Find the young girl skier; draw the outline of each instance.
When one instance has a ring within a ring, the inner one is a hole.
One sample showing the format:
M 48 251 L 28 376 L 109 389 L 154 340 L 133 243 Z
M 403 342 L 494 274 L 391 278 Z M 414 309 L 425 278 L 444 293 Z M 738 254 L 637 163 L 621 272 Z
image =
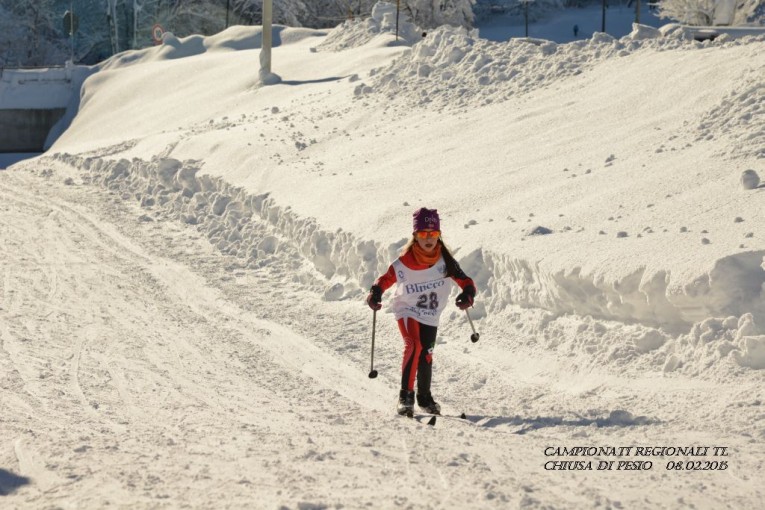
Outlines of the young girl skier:
M 392 301 L 392 308 L 404 341 L 401 387 L 398 406 L 398 414 L 412 416 L 414 404 L 414 383 L 417 378 L 417 404 L 428 413 L 440 414 L 440 406 L 431 395 L 432 359 L 440 316 L 446 306 L 452 286 L 452 280 L 458 284 L 462 291 L 457 297 L 456 304 L 462 311 L 472 306 L 476 290 L 473 280 L 464 273 L 441 239 L 439 215 L 435 209 L 419 208 L 413 215 L 413 233 L 401 256 L 391 264 L 387 272 L 378 278 L 372 286 L 366 300 L 369 307 L 376 311 L 381 309 L 382 293 L 395 284 L 397 285 Z

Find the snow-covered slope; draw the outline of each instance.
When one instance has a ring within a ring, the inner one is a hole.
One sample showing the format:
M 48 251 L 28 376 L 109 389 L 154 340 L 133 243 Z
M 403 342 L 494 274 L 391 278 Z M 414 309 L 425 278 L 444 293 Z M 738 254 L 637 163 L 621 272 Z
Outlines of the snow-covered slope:
M 761 190 L 744 190 L 738 182 L 743 171 L 756 168 L 763 155 L 765 129 L 761 120 L 763 54 L 761 37 L 702 44 L 643 30 L 620 41 L 601 34 L 587 42 L 562 45 L 516 41 L 492 44 L 451 28 L 436 31 L 411 49 L 391 44 L 390 35 L 379 35 L 366 45 L 341 51 L 315 51 L 315 36 L 275 48 L 275 66 L 286 82 L 278 87 L 257 88 L 256 52 L 232 51 L 213 55 L 189 50 L 215 45 L 191 39 L 143 52 L 140 66 L 130 54 L 118 58 L 85 85 L 81 114 L 51 152 L 77 167 L 93 168 L 107 179 L 121 171 L 134 180 L 140 167 L 161 174 L 168 165 L 185 176 L 204 175 L 241 189 L 241 195 L 226 198 L 244 206 L 240 214 L 264 216 L 300 249 L 328 280 L 327 287 L 342 283 L 338 296 L 356 297 L 385 266 L 406 235 L 409 209 L 428 203 L 443 213 L 446 239 L 458 247 L 469 270 L 485 272 L 483 296 L 491 313 L 511 304 L 665 327 L 676 333 L 708 317 L 753 314 L 756 322 L 765 322 L 762 292 Z M 187 220 L 215 233 L 192 191 L 200 185 L 191 177 L 177 207 Z M 249 239 L 245 233 L 220 247 L 257 264 L 259 233 Z M 551 235 L 528 235 L 538 225 L 554 231 Z M 168 92 L 156 94 L 158 76 Z M 243 40 L 241 29 L 231 35 Z
M 331 34 L 280 27 L 272 68 L 284 81 L 267 88 L 258 83 L 259 32 L 238 26 L 211 38 L 167 38 L 161 47 L 118 55 L 85 82 L 78 116 L 45 156 L 0 173 L 4 220 L 3 339 L 3 432 L 8 431 L 0 461 L 39 481 L 10 500 L 19 506 L 55 501 L 104 507 L 111 487 L 119 504 L 147 506 L 216 505 L 247 507 L 255 496 L 267 507 L 579 508 L 704 505 L 749 508 L 761 500 L 765 349 L 764 188 L 741 185 L 746 169 L 764 175 L 765 40 L 762 36 L 701 43 L 641 26 L 620 41 L 599 33 L 589 41 L 562 45 L 536 40 L 489 43 L 459 29 L 440 28 L 407 47 L 380 20 L 344 24 Z M 368 380 L 370 316 L 362 301 L 367 288 L 407 240 L 414 208 L 437 207 L 445 239 L 481 292 L 472 313 L 482 341 L 471 345 L 466 317 L 452 308 L 444 314 L 437 349 L 436 388 L 450 414 L 468 411 L 468 423 L 443 418 L 434 430 L 388 416 L 399 382 L 400 338 L 387 313 L 377 314 L 379 379 Z M 697 473 L 668 472 L 666 457 L 652 457 L 653 469 L 630 477 L 614 472 L 547 473 L 548 460 L 580 460 L 543 453 L 548 446 L 635 445 L 731 447 L 730 469 Z

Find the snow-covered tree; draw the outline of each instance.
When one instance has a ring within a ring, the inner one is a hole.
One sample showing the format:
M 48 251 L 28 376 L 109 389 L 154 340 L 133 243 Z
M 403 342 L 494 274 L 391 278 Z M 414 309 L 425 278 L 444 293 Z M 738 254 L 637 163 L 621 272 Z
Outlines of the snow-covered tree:
M 660 17 L 695 26 L 709 26 L 718 24 L 729 25 L 738 25 L 754 22 L 758 19 L 762 20 L 765 9 L 765 0 L 661 0 L 659 4 L 659 13 Z
M 130 11 L 136 17 L 135 30 L 131 30 L 135 43 L 135 47 L 143 47 L 152 44 L 152 28 L 155 24 L 159 24 L 167 31 L 173 32 L 176 36 L 183 37 L 194 34 L 209 35 L 219 32 L 225 28 L 226 16 L 226 0 L 130 0 Z
M 275 0 L 273 3 L 273 22 L 277 24 L 282 24 L 290 26 L 312 26 L 308 19 L 308 10 L 305 3 L 301 0 Z M 262 23 L 262 0 L 230 0 L 231 9 L 235 14 L 247 24 L 258 24 Z
M 0 5 L 0 48 L 4 48 L 0 55 L 0 65 L 14 65 L 37 66 L 56 64 L 62 64 L 67 58 L 67 48 L 63 43 L 61 31 L 55 15 L 54 0 L 20 0 L 13 2 L 3 1 Z
M 0 65 L 40 66 L 62 64 L 71 57 L 74 49 L 74 61 L 92 63 L 109 54 L 106 18 L 102 0 L 0 0 Z M 63 24 L 64 13 L 72 8 L 79 22 L 79 27 L 74 36 L 74 48 L 72 48 L 72 40 Z
M 255 25 L 262 23 L 262 0 L 0 0 L 0 65 L 59 65 L 70 58 L 72 40 L 65 32 L 62 21 L 65 10 L 73 10 L 79 21 L 79 28 L 74 37 L 74 62 L 93 64 L 115 52 L 153 45 L 152 28 L 156 23 L 179 37 L 195 34 L 210 35 L 236 24 Z M 273 0 L 273 22 L 290 26 L 302 26 L 314 28 L 331 28 L 350 18 L 367 18 L 378 0 Z M 472 8 L 476 0 L 400 0 L 401 10 L 423 28 L 430 28 L 444 24 L 472 27 L 474 20 Z M 537 0 L 541 2 L 563 0 Z M 395 4 L 397 0 L 387 0 Z
M 684 24 L 700 26 L 708 26 L 713 25 L 714 15 L 718 0 L 662 0 L 659 4 L 659 14 L 661 18 L 666 18 L 674 20 Z
M 476 0 L 401 0 L 402 8 L 406 9 L 415 23 L 419 26 L 425 28 L 432 28 L 446 24 L 456 26 L 472 27 L 474 22 L 473 6 Z
M 273 0 L 273 12 L 274 22 L 291 26 L 303 26 L 313 28 L 329 28 L 334 27 L 348 19 L 368 16 L 377 0 Z M 262 0 L 229 0 L 233 11 L 241 19 L 250 24 L 256 24 L 261 22 L 262 14 Z
M 332 28 L 347 19 L 369 16 L 377 0 L 274 0 L 274 22 L 293 26 L 303 26 L 315 28 Z M 405 12 L 421 27 L 430 28 L 444 24 L 472 26 L 474 19 L 472 9 L 475 0 L 400 0 L 400 9 Z M 255 23 L 260 23 L 262 0 L 230 0 L 238 15 Z M 387 0 L 395 4 L 397 0 Z

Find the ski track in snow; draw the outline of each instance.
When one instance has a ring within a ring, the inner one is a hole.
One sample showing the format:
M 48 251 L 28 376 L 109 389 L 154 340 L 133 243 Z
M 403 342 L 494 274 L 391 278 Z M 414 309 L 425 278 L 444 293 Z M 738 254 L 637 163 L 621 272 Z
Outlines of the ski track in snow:
M 762 395 L 749 386 L 675 377 L 655 386 L 656 374 L 615 374 L 593 368 L 586 374 L 566 366 L 567 359 L 538 351 L 506 316 L 479 322 L 482 340 L 472 345 L 464 321 L 447 320 L 438 346 L 435 388 L 448 414 L 466 411 L 470 424 L 442 416 L 434 428 L 393 416 L 401 342 L 391 320 L 378 320 L 377 381 L 367 379 L 370 319 L 360 301 L 325 301 L 320 292 L 292 279 L 294 259 L 286 246 L 263 267 L 249 268 L 238 257 L 219 252 L 195 227 L 169 218 L 146 222 L 147 209 L 98 183 L 63 185 L 68 166 L 51 159 L 37 175 L 21 170 L 0 173 L 3 249 L 0 370 L 4 397 L 0 409 L 0 464 L 32 481 L 4 499 L 16 508 L 54 504 L 96 509 L 112 503 L 139 506 L 251 507 L 254 500 L 268 508 L 327 507 L 508 508 L 659 505 L 681 500 L 686 504 L 750 507 L 764 495 L 751 485 L 762 476 Z M 729 471 L 679 474 L 665 472 L 662 464 L 646 473 L 544 472 L 544 447 L 560 445 L 675 445 L 680 438 L 691 444 L 717 445 L 722 437 L 731 451 Z M 728 406 L 706 406 L 710 390 Z

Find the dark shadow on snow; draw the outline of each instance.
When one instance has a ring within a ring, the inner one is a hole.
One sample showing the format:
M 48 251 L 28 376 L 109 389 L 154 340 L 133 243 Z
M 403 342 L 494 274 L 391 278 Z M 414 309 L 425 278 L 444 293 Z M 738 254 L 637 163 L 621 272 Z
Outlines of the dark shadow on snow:
M 634 416 L 630 413 L 625 411 L 612 411 L 608 417 L 600 418 L 589 418 L 579 417 L 575 419 L 567 419 L 563 417 L 536 417 L 532 418 L 517 416 L 513 417 L 467 416 L 467 420 L 473 422 L 476 426 L 492 428 L 501 426 L 518 427 L 513 433 L 522 435 L 535 430 L 552 427 L 588 427 L 594 425 L 598 427 L 628 427 L 652 425 L 659 424 L 661 421 L 643 416 Z
M 280 82 L 280 84 L 291 85 L 298 85 L 318 83 L 323 83 L 335 81 L 339 81 L 345 78 L 345 76 L 341 77 L 331 77 L 319 79 L 309 80 L 284 80 Z
M 36 152 L 34 153 L 0 153 L 0 170 L 4 170 L 8 167 L 17 163 L 24 160 L 33 158 L 43 153 Z
M 0 468 L 0 496 L 4 496 L 9 495 L 19 488 L 30 483 L 30 478 L 19 476 L 7 470 Z

